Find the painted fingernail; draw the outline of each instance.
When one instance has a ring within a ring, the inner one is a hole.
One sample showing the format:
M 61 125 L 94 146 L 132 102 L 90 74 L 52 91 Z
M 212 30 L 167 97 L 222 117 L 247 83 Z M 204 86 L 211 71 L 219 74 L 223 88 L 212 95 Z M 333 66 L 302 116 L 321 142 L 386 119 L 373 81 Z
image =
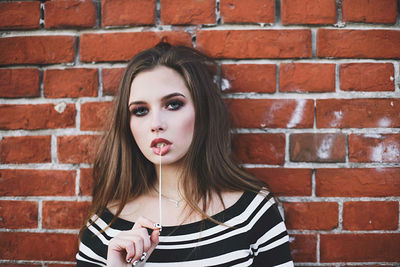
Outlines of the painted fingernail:
M 140 261 L 144 261 L 147 255 L 146 251 L 145 253 L 144 251 L 140 259 Z
M 135 266 L 136 266 L 139 261 L 137 260 L 135 261 L 134 261 L 132 265 Z
M 161 228 L 161 224 L 157 223 L 155 223 L 154 226 L 156 228 Z
M 127 261 L 127 263 L 130 263 L 131 262 L 133 258 L 129 258 Z

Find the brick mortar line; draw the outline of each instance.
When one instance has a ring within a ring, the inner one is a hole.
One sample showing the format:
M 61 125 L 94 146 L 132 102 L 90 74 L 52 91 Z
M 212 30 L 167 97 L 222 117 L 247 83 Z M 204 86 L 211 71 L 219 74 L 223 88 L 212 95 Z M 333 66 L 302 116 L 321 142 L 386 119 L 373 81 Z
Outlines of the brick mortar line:
M 41 261 L 35 260 L 10 260 L 0 259 L 0 263 L 7 263 L 26 264 L 42 264 L 43 267 L 47 266 L 44 264 L 76 264 L 76 262 L 67 261 L 59 260 L 61 261 L 49 260 L 45 260 Z
M 327 262 L 323 263 L 319 262 L 295 262 L 294 265 L 297 266 L 334 266 L 338 267 L 347 266 L 358 266 L 363 267 L 368 266 L 375 267 L 382 264 L 383 265 L 395 266 L 399 267 L 397 262 L 378 262 L 370 261 L 368 262 Z
M 38 224 L 37 229 L 43 229 L 42 226 L 43 209 L 43 204 L 42 200 L 39 200 L 37 201 L 38 205 Z
M 69 234 L 78 234 L 79 232 L 79 230 L 75 229 L 66 229 L 62 228 L 58 229 L 51 229 L 47 228 L 41 229 L 30 228 L 12 229 L 0 228 L 0 233 L 3 232 L 22 233 L 50 233 Z
M 378 24 L 346 23 L 342 26 L 328 25 L 329 24 L 319 25 L 306 24 L 298 25 L 289 25 L 285 26 L 281 25 L 270 25 L 269 23 L 249 24 L 222 24 L 205 24 L 177 25 L 171 24 L 149 25 L 151 26 L 142 25 L 130 27 L 119 26 L 106 27 L 98 29 L 94 28 L 80 29 L 68 29 L 64 28 L 56 29 L 45 29 L 23 30 L 19 31 L 13 30 L 0 30 L 0 37 L 33 36 L 58 36 L 62 35 L 69 36 L 75 36 L 79 34 L 129 33 L 138 32 L 152 32 L 171 31 L 175 32 L 180 30 L 184 31 L 188 28 L 192 28 L 195 26 L 199 26 L 198 31 L 239 30 L 258 30 L 262 31 L 267 30 L 311 30 L 326 29 L 349 30 L 392 30 L 399 31 L 399 25 Z
M 364 230 L 358 230 L 354 231 L 348 230 L 338 230 L 335 229 L 331 230 L 288 230 L 289 235 L 316 234 L 326 235 L 333 234 L 352 234 L 356 235 L 367 234 L 395 234 L 399 235 L 399 232 L 396 230 L 368 230 L 370 231 Z
M 6 196 L 8 197 L 3 196 L 1 198 L 0 196 L 0 200 L 5 201 L 39 201 L 37 202 L 46 201 L 55 201 L 74 202 L 87 202 L 92 200 L 92 196 Z

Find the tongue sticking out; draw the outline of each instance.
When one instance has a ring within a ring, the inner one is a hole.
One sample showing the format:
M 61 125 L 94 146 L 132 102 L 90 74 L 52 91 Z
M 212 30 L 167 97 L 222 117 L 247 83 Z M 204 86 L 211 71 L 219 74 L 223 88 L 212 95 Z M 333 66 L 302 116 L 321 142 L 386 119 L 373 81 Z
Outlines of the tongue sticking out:
M 156 153 L 154 154 L 162 156 L 165 155 L 170 149 L 170 144 L 162 143 L 157 143 L 153 148 L 152 146 L 153 153 Z

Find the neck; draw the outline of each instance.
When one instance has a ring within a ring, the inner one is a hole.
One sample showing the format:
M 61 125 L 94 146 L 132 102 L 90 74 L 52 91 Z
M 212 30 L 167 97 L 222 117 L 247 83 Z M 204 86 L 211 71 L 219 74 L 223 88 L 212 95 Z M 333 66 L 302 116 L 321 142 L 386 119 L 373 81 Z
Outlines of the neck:
M 162 172 L 162 194 L 169 197 L 177 200 L 181 199 L 180 188 L 180 180 L 181 168 L 180 168 L 174 164 L 170 164 L 172 165 L 162 165 L 161 174 Z M 159 186 L 160 168 L 158 164 L 154 166 L 156 171 L 157 177 L 157 183 L 156 187 L 158 191 Z

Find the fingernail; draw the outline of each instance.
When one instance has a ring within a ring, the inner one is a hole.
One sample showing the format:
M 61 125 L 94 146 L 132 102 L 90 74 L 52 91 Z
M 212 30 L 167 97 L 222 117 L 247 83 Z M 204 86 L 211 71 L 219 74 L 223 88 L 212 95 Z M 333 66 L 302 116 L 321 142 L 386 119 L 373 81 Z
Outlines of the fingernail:
M 140 261 L 146 260 L 145 259 L 147 255 L 146 251 L 145 253 L 144 251 L 140 259 Z
M 161 228 L 161 224 L 157 223 L 155 223 L 154 226 L 156 228 Z
M 139 261 L 137 260 L 135 261 L 134 261 L 132 265 L 135 266 L 136 266 Z
M 131 262 L 133 258 L 129 258 L 127 261 L 127 263 L 130 263 Z

